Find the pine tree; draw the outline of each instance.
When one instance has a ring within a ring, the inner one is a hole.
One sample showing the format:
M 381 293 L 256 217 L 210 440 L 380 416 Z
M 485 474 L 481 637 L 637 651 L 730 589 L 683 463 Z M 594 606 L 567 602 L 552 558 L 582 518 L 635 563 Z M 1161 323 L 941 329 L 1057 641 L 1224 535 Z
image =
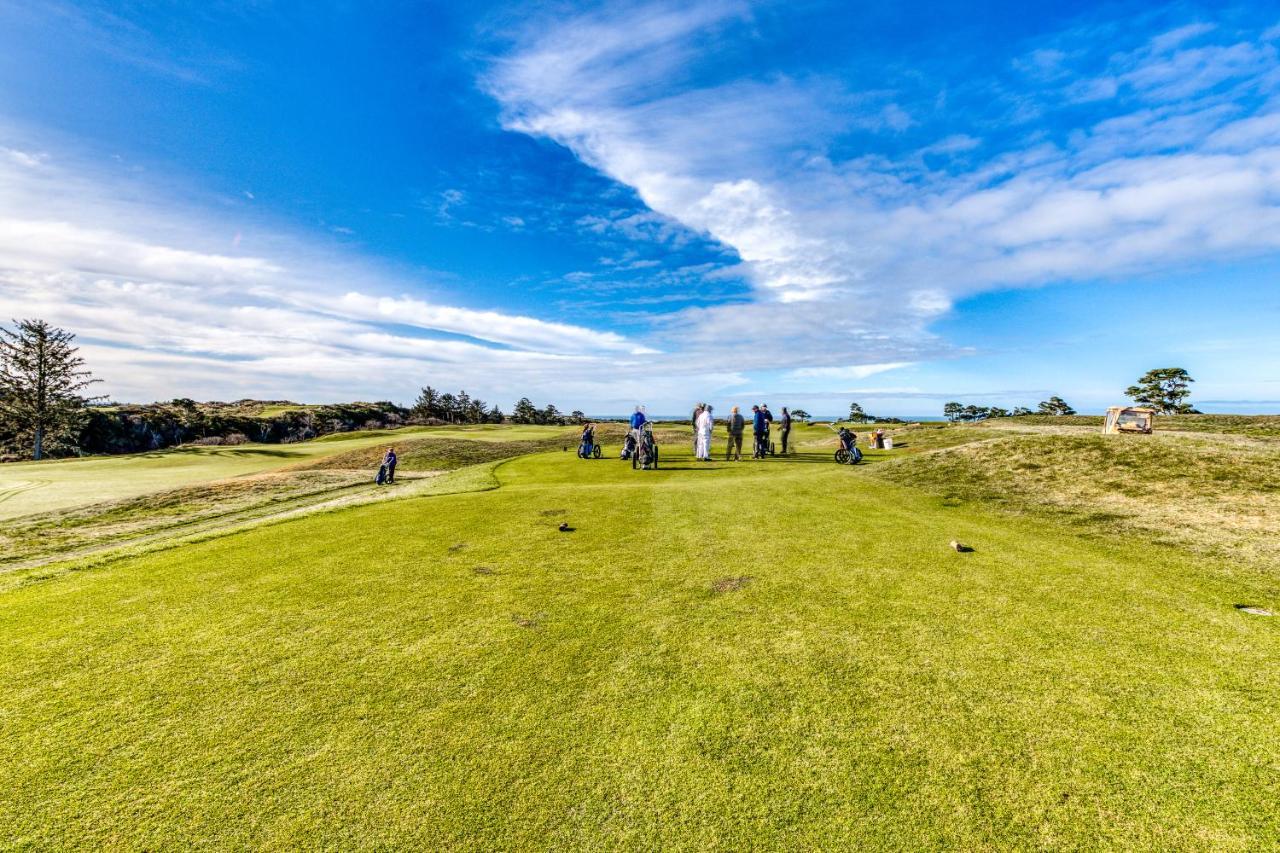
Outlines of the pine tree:
M 1051 396 L 1049 400 L 1040 402 L 1038 408 L 1038 414 L 1060 416 L 1075 415 L 1076 411 L 1059 396 Z
M 965 407 L 961 403 L 952 401 L 945 404 L 943 411 L 945 417 L 950 421 L 958 420 Z
M 1178 414 L 1195 413 L 1194 408 L 1184 400 L 1190 395 L 1189 384 L 1195 381 L 1183 368 L 1162 368 L 1149 370 L 1139 379 L 1137 384 L 1129 387 L 1125 393 L 1137 403 L 1154 408 L 1161 414 Z
M 519 399 L 515 405 L 512 412 L 511 419 L 514 423 L 525 424 L 529 424 L 536 423 L 539 413 L 533 403 L 526 397 Z
M 23 443 L 30 436 L 33 460 L 43 458 L 46 441 L 75 431 L 83 422 L 89 400 L 78 393 L 96 381 L 87 370 L 82 369 L 85 363 L 72 343 L 74 335 L 40 320 L 15 321 L 16 332 L 0 326 L 0 417 Z
M 439 393 L 430 386 L 423 387 L 419 396 L 410 410 L 414 416 L 422 419 L 439 417 Z

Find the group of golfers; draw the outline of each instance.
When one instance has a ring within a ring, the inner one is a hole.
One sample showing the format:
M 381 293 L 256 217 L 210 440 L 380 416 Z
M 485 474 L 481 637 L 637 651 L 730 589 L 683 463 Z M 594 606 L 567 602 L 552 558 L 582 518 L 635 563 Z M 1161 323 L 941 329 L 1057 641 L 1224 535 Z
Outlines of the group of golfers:
M 694 429 L 694 455 L 698 461 L 712 462 L 711 442 L 715 423 L 713 412 L 715 407 L 708 403 L 699 403 L 693 412 L 691 418 Z M 751 421 L 753 436 L 752 458 L 759 459 L 772 454 L 773 449 L 770 440 L 771 432 L 775 417 L 766 403 L 752 405 Z M 725 460 L 741 460 L 743 438 L 746 426 L 746 419 L 737 406 L 733 406 L 725 421 L 728 432 L 728 439 L 725 455 Z M 792 418 L 788 409 L 784 406 L 776 419 L 779 425 L 781 454 L 787 455 Z M 630 420 L 630 429 L 637 434 L 648 421 L 643 405 L 637 407 Z

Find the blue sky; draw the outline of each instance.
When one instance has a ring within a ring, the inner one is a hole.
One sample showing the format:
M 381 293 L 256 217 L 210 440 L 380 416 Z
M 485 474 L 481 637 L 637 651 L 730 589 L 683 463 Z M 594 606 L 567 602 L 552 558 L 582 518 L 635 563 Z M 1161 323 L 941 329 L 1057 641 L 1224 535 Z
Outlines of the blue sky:
M 472 3 L 0 3 L 0 317 L 41 316 L 77 332 L 92 366 L 115 398 L 411 399 L 422 384 L 463 389 L 508 408 L 519 395 L 603 414 L 643 402 L 654 412 L 681 412 L 705 398 L 723 407 L 760 400 L 832 414 L 856 399 L 878 414 L 935 415 L 947 399 L 1012 406 L 1059 394 L 1084 411 L 1123 401 L 1122 390 L 1148 367 L 1183 365 L 1197 378 L 1195 399 L 1206 411 L 1280 411 L 1280 12 L 1262 5 L 1145 4 L 710 2 L 570 4 Z

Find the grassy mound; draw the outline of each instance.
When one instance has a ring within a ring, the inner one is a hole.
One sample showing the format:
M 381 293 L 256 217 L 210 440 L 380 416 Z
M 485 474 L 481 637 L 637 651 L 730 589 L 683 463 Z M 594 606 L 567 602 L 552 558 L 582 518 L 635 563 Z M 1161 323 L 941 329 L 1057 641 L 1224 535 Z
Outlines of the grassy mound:
M 1173 543 L 1199 553 L 1233 556 L 1261 567 L 1280 559 L 1280 444 L 1239 440 L 1214 441 L 1171 436 L 1012 435 L 939 453 L 900 459 L 874 468 L 873 475 L 926 490 L 949 499 L 976 502 L 1015 511 L 1043 511 L 1066 516 L 1092 530 L 1134 536 L 1151 543 Z
M 571 436 L 551 438 L 507 441 L 477 441 L 453 438 L 420 438 L 395 442 L 381 446 L 358 448 L 335 454 L 305 464 L 300 468 L 315 470 L 376 470 L 382 461 L 387 446 L 395 446 L 398 458 L 397 471 L 437 471 L 448 470 L 550 450 L 576 450 L 576 438 Z

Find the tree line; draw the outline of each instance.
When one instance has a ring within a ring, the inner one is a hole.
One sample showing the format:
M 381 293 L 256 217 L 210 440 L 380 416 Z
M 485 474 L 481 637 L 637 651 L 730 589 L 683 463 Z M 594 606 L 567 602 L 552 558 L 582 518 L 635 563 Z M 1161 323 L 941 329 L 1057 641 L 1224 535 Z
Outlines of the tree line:
M 37 460 L 50 453 L 78 452 L 80 433 L 89 419 L 89 405 L 103 398 L 87 396 L 82 392 L 98 381 L 91 376 L 73 343 L 75 335 L 39 320 L 14 321 L 14 330 L 0 326 L 0 450 L 18 449 Z M 409 411 L 411 420 L 460 424 L 503 423 L 562 425 L 585 422 L 585 415 L 578 409 L 566 415 L 551 403 L 539 408 L 527 396 L 518 400 L 509 418 L 497 407 L 465 392 L 442 393 L 429 386 L 423 388 Z M 1159 368 L 1148 371 L 1124 391 L 1136 404 L 1151 407 L 1161 414 L 1198 414 L 1188 401 L 1192 379 L 1184 368 Z M 942 409 L 948 420 L 973 422 L 998 417 L 1017 417 L 1029 415 L 1074 415 L 1076 410 L 1059 396 L 1052 396 L 1033 409 L 1021 406 L 1010 409 L 948 401 Z M 850 404 L 849 419 L 858 422 L 898 422 L 895 418 L 875 418 L 855 402 Z M 173 400 L 173 406 L 193 417 L 203 417 L 192 400 Z M 797 408 L 792 416 L 805 421 L 809 414 Z
M 490 405 L 478 397 L 472 397 L 464 389 L 456 393 L 441 393 L 430 386 L 423 387 L 418 397 L 410 408 L 411 417 L 417 420 L 437 420 L 449 423 L 469 424 L 492 423 L 502 423 L 505 415 L 496 404 Z
M 421 422 L 439 421 L 452 424 L 499 424 L 507 420 L 520 424 L 565 425 L 585 422 L 586 417 L 582 411 L 577 410 L 565 415 L 553 403 L 539 409 L 528 397 L 521 398 L 515 405 L 510 416 L 506 416 L 497 404 L 490 405 L 479 398 L 470 396 L 464 389 L 456 394 L 439 392 L 430 386 L 423 388 L 410 410 L 411 419 Z
M 1195 381 L 1184 368 L 1171 367 L 1152 369 L 1143 374 L 1136 383 L 1125 390 L 1125 394 L 1139 406 L 1152 408 L 1159 414 L 1200 414 L 1187 400 L 1190 395 L 1190 384 Z M 970 422 L 1000 417 L 1016 417 L 1032 415 L 1068 416 L 1077 414 L 1076 410 L 1059 396 L 1052 396 L 1047 400 L 1041 401 L 1035 410 L 1022 406 L 1009 410 L 994 406 L 967 405 L 954 401 L 944 404 L 943 413 L 948 420 Z

